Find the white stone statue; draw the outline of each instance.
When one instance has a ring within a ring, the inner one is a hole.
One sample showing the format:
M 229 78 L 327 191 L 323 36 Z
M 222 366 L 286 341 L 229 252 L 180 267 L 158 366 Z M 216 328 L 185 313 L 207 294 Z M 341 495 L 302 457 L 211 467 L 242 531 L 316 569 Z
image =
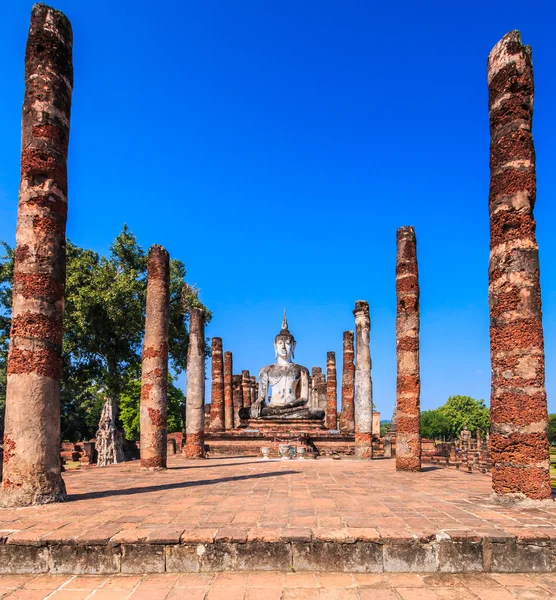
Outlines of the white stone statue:
M 311 409 L 307 407 L 309 396 L 309 373 L 308 369 L 293 362 L 296 341 L 288 329 L 286 313 L 285 310 L 280 333 L 275 338 L 274 347 L 277 359 L 276 363 L 262 368 L 259 374 L 258 400 L 251 405 L 250 412 L 251 418 L 265 417 L 270 418 L 297 418 L 320 419 L 324 418 L 324 411 Z M 266 401 L 269 385 L 272 389 L 272 394 L 267 405 Z

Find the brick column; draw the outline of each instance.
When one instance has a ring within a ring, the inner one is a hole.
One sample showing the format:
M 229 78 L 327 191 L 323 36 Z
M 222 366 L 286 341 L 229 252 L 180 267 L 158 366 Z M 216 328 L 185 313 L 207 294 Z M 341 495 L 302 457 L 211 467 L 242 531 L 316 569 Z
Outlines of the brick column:
M 511 31 L 491 51 L 488 61 L 489 114 L 491 135 L 490 158 L 491 169 L 489 202 L 490 224 L 489 300 L 490 312 L 490 342 L 492 373 L 491 396 L 491 440 L 493 467 L 492 478 L 494 493 L 539 499 L 551 498 L 547 429 L 547 403 L 545 385 L 545 367 L 538 252 L 533 211 L 536 195 L 535 155 L 532 134 L 532 122 L 534 87 L 531 48 L 523 45 L 518 31 Z
M 316 409 L 322 408 L 319 402 L 319 385 L 324 382 L 324 377 L 321 367 L 312 367 L 311 372 L 310 391 L 310 395 L 311 405 Z
M 233 372 L 233 363 L 232 354 L 229 350 L 224 353 L 224 424 L 226 430 L 231 430 L 234 426 L 233 403 L 233 386 L 232 382 Z
M 242 385 L 243 407 L 251 407 L 251 395 L 250 390 L 251 382 L 250 375 L 248 370 L 242 370 Z
M 168 359 L 169 311 L 169 254 L 162 246 L 152 245 L 148 253 L 148 277 L 146 301 L 146 314 L 145 333 L 142 357 L 142 380 L 140 406 L 140 451 L 141 467 L 151 469 L 165 469 L 167 461 L 167 405 Z
M 233 375 L 232 379 L 233 393 L 233 428 L 239 428 L 241 424 L 241 420 L 239 414 L 240 409 L 243 408 L 243 398 L 242 379 L 242 375 Z
M 396 469 L 400 471 L 421 471 L 420 415 L 420 378 L 419 355 L 419 329 L 420 325 L 418 269 L 416 250 L 416 239 L 413 227 L 400 227 L 397 232 L 396 283 L 397 308 L 396 327 L 397 381 L 396 401 L 397 413 L 396 412 L 397 426 Z
M 354 415 L 355 419 L 355 458 L 366 459 L 372 458 L 372 395 L 371 372 L 370 341 L 370 323 L 369 306 L 367 302 L 358 300 L 353 311 L 355 318 L 355 328 L 356 350 Z
M 328 352 L 327 355 L 327 364 L 326 362 L 327 374 L 326 394 L 327 400 L 325 418 L 325 424 L 328 429 L 337 429 L 337 386 L 336 365 L 335 352 Z
M 14 276 L 12 295 L 12 320 L 7 370 L 2 496 L 3 506 L 22 506 L 66 500 L 66 490 L 61 474 L 60 449 L 60 381 L 61 377 L 65 278 L 67 199 L 67 158 L 73 77 L 72 56 L 72 32 L 70 22 L 62 13 L 42 4 L 34 4 L 32 11 L 25 58 L 25 87 L 22 120 L 22 146 Z
M 212 369 L 211 402 L 210 422 L 209 427 L 211 432 L 221 432 L 224 428 L 224 379 L 223 364 L 222 341 L 221 337 L 212 337 L 212 359 L 211 363 Z
M 190 323 L 187 370 L 186 419 L 186 442 L 182 452 L 186 458 L 204 458 L 204 407 L 205 385 L 205 355 L 204 314 L 200 308 L 193 308 L 190 312 Z
M 345 331 L 343 334 L 343 357 L 342 378 L 341 401 L 340 429 L 344 433 L 350 434 L 354 432 L 355 425 L 354 418 L 354 397 L 355 375 L 354 352 L 354 335 L 353 331 Z

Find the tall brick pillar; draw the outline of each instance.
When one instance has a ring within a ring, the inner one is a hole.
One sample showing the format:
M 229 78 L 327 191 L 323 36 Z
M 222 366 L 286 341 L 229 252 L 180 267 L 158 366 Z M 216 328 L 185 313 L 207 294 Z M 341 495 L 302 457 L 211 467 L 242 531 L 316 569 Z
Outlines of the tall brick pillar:
M 251 400 L 251 404 L 252 404 L 256 401 L 258 394 L 257 383 L 256 376 L 252 376 L 250 377 L 251 385 L 250 390 Z
M 343 355 L 342 378 L 341 401 L 340 430 L 344 433 L 350 434 L 354 432 L 355 425 L 354 416 L 354 398 L 355 376 L 354 351 L 354 335 L 353 331 L 345 331 L 343 334 Z
M 226 430 L 231 430 L 234 426 L 233 403 L 233 386 L 232 382 L 233 372 L 233 363 L 232 352 L 226 351 L 224 354 L 224 424 Z
M 311 371 L 310 390 L 311 403 L 312 407 L 317 409 L 319 408 L 324 410 L 326 406 L 321 406 L 321 403 L 319 399 L 319 385 L 325 382 L 321 367 L 312 367 Z
M 43 4 L 34 4 L 32 11 L 25 58 L 25 87 L 22 117 L 22 147 L 14 277 L 12 295 L 12 321 L 7 371 L 2 496 L 1 503 L 5 506 L 22 506 L 66 500 L 66 490 L 61 474 L 60 449 L 60 383 L 61 379 L 66 247 L 65 242 L 67 211 L 67 158 L 73 78 L 71 24 L 64 14 Z
M 416 250 L 416 239 L 413 227 L 400 227 L 397 232 L 396 283 L 397 308 L 396 329 L 397 379 L 396 405 L 397 409 L 396 469 L 400 471 L 421 471 L 420 414 L 420 377 L 419 354 L 419 329 L 420 325 L 418 269 Z
M 140 406 L 140 451 L 141 467 L 151 469 L 165 469 L 167 460 L 167 405 L 168 359 L 169 311 L 170 290 L 169 285 L 169 254 L 162 246 L 152 245 L 148 253 L 148 277 L 146 301 L 146 317 L 142 359 L 142 380 Z
M 243 408 L 243 399 L 242 376 L 240 375 L 233 375 L 232 379 L 233 393 L 233 428 L 239 428 L 241 424 L 241 420 L 239 414 L 240 409 Z
M 242 384 L 243 406 L 246 407 L 251 407 L 251 391 L 250 393 L 251 382 L 250 375 L 248 370 L 243 370 L 241 375 L 242 377 Z
M 551 498 L 547 425 L 547 403 L 545 385 L 545 367 L 538 252 L 533 211 L 536 195 L 535 154 L 532 133 L 532 121 L 534 89 L 531 47 L 523 45 L 518 31 L 511 31 L 492 50 L 488 59 L 488 79 L 491 144 L 490 149 L 490 186 L 489 203 L 490 225 L 489 299 L 490 315 L 490 343 L 492 372 L 491 395 L 491 441 L 493 468 L 492 475 L 493 489 L 496 494 L 511 494 L 532 499 Z
M 328 352 L 326 365 L 327 371 L 326 395 L 327 399 L 325 418 L 325 424 L 328 429 L 337 429 L 337 383 L 335 352 Z
M 211 395 L 210 432 L 221 432 L 224 428 L 224 379 L 222 339 L 219 337 L 212 337 L 212 378 Z
M 205 338 L 204 331 L 205 325 L 204 314 L 200 308 L 192 308 L 190 312 L 190 321 L 189 342 L 187 362 L 186 424 L 186 442 L 183 448 L 183 453 L 186 458 L 204 458 L 204 407 L 205 385 Z
M 362 459 L 372 459 L 372 395 L 371 372 L 370 339 L 370 321 L 369 306 L 366 301 L 358 300 L 355 305 L 354 313 L 355 319 L 356 362 L 355 369 L 355 399 L 354 403 L 355 431 L 355 457 Z

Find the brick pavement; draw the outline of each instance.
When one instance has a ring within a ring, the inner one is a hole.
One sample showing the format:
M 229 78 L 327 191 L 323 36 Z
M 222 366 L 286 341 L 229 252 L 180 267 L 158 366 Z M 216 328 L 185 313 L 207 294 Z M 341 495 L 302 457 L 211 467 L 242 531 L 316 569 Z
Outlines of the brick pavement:
M 152 570 L 282 569 L 283 565 L 309 570 L 329 568 L 322 557 L 316 563 L 303 557 L 307 548 L 329 555 L 332 549 L 344 552 L 330 560 L 338 560 L 337 570 L 355 570 L 352 559 L 362 562 L 367 570 L 436 571 L 443 560 L 442 544 L 450 541 L 462 556 L 447 556 L 449 570 L 470 570 L 556 571 L 556 507 L 513 508 L 496 506 L 490 499 L 490 476 L 428 466 L 422 473 L 395 472 L 395 460 L 353 461 L 264 461 L 256 459 L 220 459 L 187 462 L 179 456 L 170 458 L 168 472 L 140 471 L 138 461 L 64 474 L 71 502 L 13 510 L 0 510 L 0 557 L 12 557 L 17 547 L 33 547 L 35 554 L 28 560 L 40 570 L 64 572 L 72 568 L 67 553 L 69 547 L 78 545 L 94 547 L 95 558 L 115 547 L 129 546 L 127 553 L 98 567 L 108 573 L 125 571 L 133 553 L 145 551 L 137 545 L 157 545 L 155 563 L 145 567 Z M 246 542 L 264 544 L 283 543 L 282 554 L 256 566 L 249 566 L 249 556 L 226 560 L 204 553 L 204 563 L 191 564 L 192 557 L 183 555 L 185 545 L 194 552 L 197 542 L 216 552 L 218 544 L 237 544 L 230 552 L 247 548 Z M 410 555 L 411 545 L 421 544 L 421 555 L 415 562 Z M 159 556 L 163 546 L 171 546 L 172 558 Z M 384 544 L 384 557 L 372 554 L 379 544 Z M 28 569 L 13 565 L 8 572 Z M 49 556 L 41 554 L 43 547 L 49 547 Z M 60 558 L 60 549 L 62 545 L 66 554 Z M 360 556 L 346 556 L 344 550 Z M 479 548 L 486 540 L 491 546 Z
M 388 574 L 314 573 L 243 572 L 237 573 L 125 576 L 0 575 L 0 599 L 39 600 L 45 599 L 62 600 L 298 600 L 500 600 L 510 599 L 529 600 L 556 597 L 556 574 L 533 575 L 515 574 L 494 575 L 452 574 Z

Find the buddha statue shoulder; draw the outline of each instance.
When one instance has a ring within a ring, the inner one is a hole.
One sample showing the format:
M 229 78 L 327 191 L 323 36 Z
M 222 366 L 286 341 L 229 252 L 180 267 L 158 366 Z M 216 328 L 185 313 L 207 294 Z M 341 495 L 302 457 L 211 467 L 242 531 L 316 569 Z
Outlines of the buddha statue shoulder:
M 324 418 L 324 411 L 308 408 L 309 394 L 309 372 L 307 368 L 293 362 L 296 344 L 295 339 L 288 329 L 287 317 L 285 311 L 281 330 L 275 338 L 274 345 L 276 359 L 275 363 L 262 368 L 259 373 L 258 399 L 251 405 L 250 412 L 251 418 L 265 418 L 280 417 L 319 419 Z M 273 391 L 271 395 L 267 400 L 269 388 Z

